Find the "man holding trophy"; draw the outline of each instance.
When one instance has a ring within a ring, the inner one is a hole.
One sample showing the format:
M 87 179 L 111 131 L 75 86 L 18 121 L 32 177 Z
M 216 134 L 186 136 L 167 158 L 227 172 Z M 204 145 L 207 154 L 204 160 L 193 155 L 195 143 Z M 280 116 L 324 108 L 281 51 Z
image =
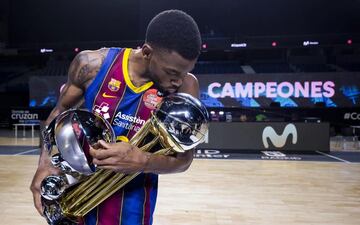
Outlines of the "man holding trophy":
M 76 56 L 69 69 L 68 81 L 61 92 L 59 100 L 46 122 L 48 127 L 44 133 L 44 146 L 41 153 L 38 167 L 31 185 L 35 206 L 41 215 L 45 214 L 49 224 L 122 225 L 151 224 L 157 195 L 158 174 L 184 172 L 190 165 L 193 158 L 192 149 L 202 141 L 207 127 L 208 114 L 204 106 L 198 101 L 199 87 L 197 80 L 190 72 L 194 67 L 201 50 L 201 40 L 198 28 L 194 20 L 184 12 L 177 10 L 167 10 L 154 17 L 147 27 L 145 44 L 140 49 L 118 48 L 104 48 L 93 51 L 83 51 Z M 87 110 L 74 110 L 81 105 L 85 105 Z M 57 154 L 52 154 L 53 144 L 58 150 Z M 67 196 L 60 196 L 64 192 Z M 62 219 L 69 216 L 69 220 Z

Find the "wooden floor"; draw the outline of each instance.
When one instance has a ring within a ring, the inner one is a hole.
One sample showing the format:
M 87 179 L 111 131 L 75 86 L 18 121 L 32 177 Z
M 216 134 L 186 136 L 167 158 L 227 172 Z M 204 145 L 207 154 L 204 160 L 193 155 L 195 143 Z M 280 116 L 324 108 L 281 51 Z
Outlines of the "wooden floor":
M 185 173 L 160 176 L 158 204 L 155 212 L 154 225 L 182 225 L 249 224 L 262 224 L 266 225 L 291 224 L 323 224 L 330 225 L 360 224 L 360 164 L 335 163 L 323 162 L 312 162 L 237 160 L 195 160 L 190 170 Z M 33 207 L 31 193 L 28 188 L 37 163 L 37 156 L 0 156 L 0 225 L 46 225 L 45 220 L 39 216 Z
M 31 129 L 26 129 L 25 131 L 25 135 L 24 137 L 23 129 L 19 129 L 17 138 L 15 137 L 15 133 L 14 129 L 6 129 L 2 128 L 1 130 L 0 128 L 0 146 L 4 146 L 2 145 L 9 146 L 39 146 L 39 130 L 35 130 L 33 135 L 35 135 L 32 137 Z
M 24 138 L 6 137 L 1 137 L 0 135 L 0 145 L 13 146 L 39 146 L 39 139 L 38 137 L 32 138 Z

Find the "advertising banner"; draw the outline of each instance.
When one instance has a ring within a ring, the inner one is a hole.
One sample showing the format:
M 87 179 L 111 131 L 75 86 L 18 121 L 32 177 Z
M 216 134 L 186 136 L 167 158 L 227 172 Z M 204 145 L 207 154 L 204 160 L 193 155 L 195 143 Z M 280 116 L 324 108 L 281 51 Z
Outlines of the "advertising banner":
M 258 123 L 245 122 L 233 123 L 219 122 L 210 123 L 208 136 L 206 142 L 198 146 L 199 149 L 225 149 L 248 150 L 270 150 L 293 151 L 329 151 L 329 123 L 297 123 L 275 122 L 256 122 Z
M 340 72 L 338 73 L 294 73 L 288 74 L 284 73 L 274 74 L 225 74 L 197 75 L 200 84 L 201 96 L 201 100 L 205 103 L 207 107 L 232 107 L 230 108 L 257 107 L 266 108 L 271 106 L 272 103 L 277 102 L 281 107 L 304 108 L 310 108 L 319 105 L 326 107 L 346 107 L 350 108 L 355 107 L 360 107 L 360 73 Z

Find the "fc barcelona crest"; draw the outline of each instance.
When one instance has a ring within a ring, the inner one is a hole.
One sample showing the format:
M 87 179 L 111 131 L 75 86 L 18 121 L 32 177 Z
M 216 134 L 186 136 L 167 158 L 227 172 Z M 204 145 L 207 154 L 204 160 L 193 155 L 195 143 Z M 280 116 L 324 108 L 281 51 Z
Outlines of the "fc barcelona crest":
M 111 78 L 111 80 L 108 84 L 108 87 L 111 91 L 116 92 L 120 89 L 120 84 L 122 83 L 118 80 Z

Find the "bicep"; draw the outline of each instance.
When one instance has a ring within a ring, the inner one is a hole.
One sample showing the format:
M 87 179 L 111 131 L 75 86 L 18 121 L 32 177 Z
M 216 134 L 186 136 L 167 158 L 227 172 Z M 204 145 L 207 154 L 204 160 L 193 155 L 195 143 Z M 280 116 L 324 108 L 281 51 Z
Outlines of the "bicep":
M 197 79 L 194 75 L 189 73 L 185 79 L 184 80 L 183 84 L 179 89 L 178 91 L 180 92 L 189 94 L 193 96 L 194 97 L 198 98 L 200 97 L 199 84 Z M 191 163 L 193 159 L 194 151 L 194 149 L 192 149 L 185 152 L 186 153 L 179 154 L 177 155 L 177 159 L 182 161 L 184 164 L 189 166 Z
M 76 106 L 80 103 L 83 97 L 84 92 L 82 88 L 70 82 L 67 82 L 64 87 L 60 94 L 60 96 L 58 102 L 57 107 L 61 108 L 65 110 Z
M 66 83 L 60 94 L 57 104 L 50 114 L 46 121 L 46 124 L 48 124 L 58 115 L 66 110 L 79 105 L 82 101 L 83 97 L 83 93 L 82 89 L 73 84 L 69 83 Z
M 197 79 L 194 75 L 189 73 L 184 79 L 182 86 L 179 88 L 178 92 L 186 93 L 191 95 L 197 98 L 199 98 L 200 94 L 199 91 L 199 84 Z
M 181 170 L 183 171 L 187 170 L 191 164 L 193 160 L 194 150 L 195 149 L 191 149 L 184 152 L 185 153 L 180 153 L 176 154 L 176 159 L 183 169 Z
M 84 51 L 79 53 L 75 58 L 71 64 L 69 69 L 68 80 L 65 87 L 61 93 L 59 101 L 59 106 L 66 109 L 77 106 L 82 102 L 83 97 L 87 84 L 95 77 L 99 70 L 104 60 L 104 55 L 102 51 L 106 51 L 106 49 L 101 49 L 96 51 Z
M 55 117 L 64 111 L 73 107 L 77 106 L 82 100 L 85 88 L 84 85 L 88 78 L 87 70 L 88 66 L 89 66 L 86 60 L 86 53 L 81 52 L 77 55 L 72 62 L 70 66 L 68 76 L 68 80 L 62 89 L 56 106 L 52 111 L 47 120 L 47 123 L 51 122 Z

